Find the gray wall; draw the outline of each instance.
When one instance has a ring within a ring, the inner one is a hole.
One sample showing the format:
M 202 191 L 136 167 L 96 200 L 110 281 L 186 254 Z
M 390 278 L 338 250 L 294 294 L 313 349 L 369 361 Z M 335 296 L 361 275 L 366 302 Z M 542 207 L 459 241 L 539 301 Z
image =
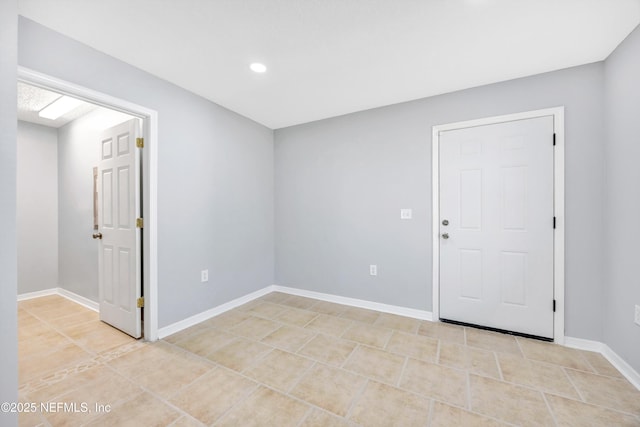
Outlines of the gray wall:
M 602 340 L 602 273 L 603 131 L 603 63 L 583 66 L 419 100 L 278 130 L 275 134 L 276 194 L 276 277 L 277 284 L 425 310 L 432 309 L 431 256 L 431 131 L 434 125 L 563 105 L 566 109 L 566 331 L 569 336 Z M 399 220 L 400 208 L 412 208 L 414 220 Z M 378 264 L 378 277 L 369 277 L 368 264 Z
M 158 185 L 159 327 L 163 327 L 274 283 L 273 132 L 267 128 L 180 88 L 21 17 L 19 23 L 19 64 L 46 74 L 154 109 L 159 114 L 158 169 Z M 200 270 L 209 268 L 209 283 L 200 284 Z
M 108 113 L 100 108 L 58 129 L 57 136 L 59 146 L 58 153 L 58 162 L 59 242 L 59 283 L 60 287 L 96 302 L 99 300 L 98 281 L 98 244 L 93 238 L 93 167 L 98 165 L 100 144 L 99 137 L 102 130 L 132 118 L 120 113 Z M 107 124 L 101 125 L 107 120 Z
M 0 224 L 2 224 L 2 238 L 0 238 L 0 337 L 2 337 L 2 349 L 0 353 L 0 402 L 17 402 L 17 397 L 17 306 L 16 302 L 17 292 L 16 204 L 16 142 L 17 114 L 16 110 L 17 96 L 16 80 L 17 52 L 17 0 L 2 0 L 0 4 L 0 63 Z M 0 413 L 0 424 L 8 426 L 17 425 L 17 414 Z
M 603 285 L 603 301 L 605 309 L 604 324 L 604 340 L 615 352 L 626 360 L 636 371 L 640 372 L 640 326 L 634 325 L 634 305 L 640 305 L 640 273 L 638 269 L 638 243 L 640 239 L 640 193 L 637 188 L 640 181 L 640 169 L 638 165 L 640 152 L 640 29 L 636 29 L 606 61 L 605 78 L 606 139 L 605 148 L 605 177 L 606 181 L 604 210 L 605 248 L 604 252 L 605 270 Z
M 17 137 L 17 238 L 18 260 L 18 294 L 20 294 L 58 287 L 58 142 L 56 129 L 36 124 L 19 121 Z

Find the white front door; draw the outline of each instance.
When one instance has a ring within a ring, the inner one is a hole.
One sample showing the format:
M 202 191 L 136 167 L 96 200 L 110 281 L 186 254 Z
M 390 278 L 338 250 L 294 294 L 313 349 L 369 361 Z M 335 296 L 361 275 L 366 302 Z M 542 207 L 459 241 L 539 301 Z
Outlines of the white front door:
M 554 252 L 554 181 L 553 116 L 540 117 L 446 131 L 439 133 L 440 201 L 439 229 L 440 233 L 440 318 L 553 339 Z
M 136 338 L 141 337 L 141 309 L 137 307 L 137 300 L 141 294 L 141 248 L 140 229 L 135 226 L 140 213 L 140 172 L 139 151 L 136 147 L 136 139 L 139 134 L 139 119 L 133 119 L 104 131 L 100 141 L 100 162 L 98 170 L 98 219 L 99 231 L 102 235 L 99 253 L 99 301 L 100 319 Z

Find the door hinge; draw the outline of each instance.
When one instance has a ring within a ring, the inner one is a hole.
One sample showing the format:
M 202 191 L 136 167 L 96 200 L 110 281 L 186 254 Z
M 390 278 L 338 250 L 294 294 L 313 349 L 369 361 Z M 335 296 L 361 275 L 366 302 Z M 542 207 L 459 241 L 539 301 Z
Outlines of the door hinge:
M 554 298 L 553 303 L 553 312 L 556 312 L 556 301 Z
M 557 145 L 556 144 L 556 135 L 554 132 L 553 137 L 553 146 Z
M 553 229 L 556 229 L 556 218 L 554 215 L 553 220 Z
M 137 308 L 143 308 L 144 306 L 144 297 L 141 297 L 137 298 Z
M 144 228 L 144 222 L 143 218 L 137 218 L 136 221 L 136 227 L 139 228 Z
M 144 148 L 144 138 L 136 138 L 136 147 L 139 148 Z

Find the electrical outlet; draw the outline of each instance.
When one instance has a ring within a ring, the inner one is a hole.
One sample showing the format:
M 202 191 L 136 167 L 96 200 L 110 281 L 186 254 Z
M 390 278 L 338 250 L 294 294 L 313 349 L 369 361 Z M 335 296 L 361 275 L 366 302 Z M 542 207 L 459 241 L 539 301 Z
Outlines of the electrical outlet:
M 370 275 L 373 276 L 377 276 L 377 265 L 370 265 Z
M 635 305 L 635 314 L 634 321 L 639 327 L 640 325 L 640 305 Z
M 403 219 L 412 219 L 412 209 L 401 209 L 400 214 L 400 218 Z
M 208 282 L 208 269 L 206 269 L 201 271 L 201 282 Z

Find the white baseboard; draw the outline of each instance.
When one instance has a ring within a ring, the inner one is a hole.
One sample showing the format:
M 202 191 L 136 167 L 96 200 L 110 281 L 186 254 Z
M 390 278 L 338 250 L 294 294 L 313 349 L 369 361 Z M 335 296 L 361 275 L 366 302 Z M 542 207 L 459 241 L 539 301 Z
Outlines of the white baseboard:
M 214 317 L 267 294 L 273 291 L 273 286 L 268 286 L 264 288 L 228 302 L 190 317 L 167 326 L 158 329 L 158 338 L 161 339 Z
M 433 321 L 433 316 L 431 312 L 399 306 L 391 305 L 346 297 L 306 290 L 276 285 L 272 285 L 272 291 L 282 292 L 288 294 L 306 297 L 325 301 L 383 312 L 393 314 L 424 320 Z
M 22 301 L 41 297 L 53 295 L 57 295 L 58 294 L 57 289 L 59 288 L 50 288 L 50 289 L 20 294 L 18 294 L 17 299 L 17 301 Z
M 625 376 L 625 378 L 639 390 L 640 390 L 640 374 L 606 344 L 601 342 L 571 337 L 565 337 L 565 346 L 578 349 L 597 352 L 601 354 L 619 371 Z
M 639 391 L 640 389 L 640 374 L 606 344 L 603 344 L 603 348 L 602 355 L 609 360 L 611 364 L 619 370 Z
M 96 312 L 99 312 L 99 303 L 87 298 L 74 293 L 65 289 L 61 288 L 57 288 L 58 294 L 61 296 L 81 305 Z
M 302 296 L 324 301 L 379 311 L 394 314 L 425 320 L 432 320 L 432 316 L 431 312 L 391 305 L 322 293 L 294 288 L 275 285 L 271 285 L 257 291 L 195 315 L 162 328 L 158 329 L 158 337 L 161 339 L 202 322 L 272 292 L 280 292 L 292 295 Z
M 564 343 L 565 346 L 577 349 L 602 353 L 603 351 L 604 344 L 598 341 L 589 340 L 585 339 L 577 338 L 566 336 Z
M 62 288 L 57 287 L 34 292 L 19 294 L 17 298 L 18 301 L 22 301 L 52 295 L 57 295 L 65 298 L 92 310 L 98 312 L 99 310 L 99 303 Z

